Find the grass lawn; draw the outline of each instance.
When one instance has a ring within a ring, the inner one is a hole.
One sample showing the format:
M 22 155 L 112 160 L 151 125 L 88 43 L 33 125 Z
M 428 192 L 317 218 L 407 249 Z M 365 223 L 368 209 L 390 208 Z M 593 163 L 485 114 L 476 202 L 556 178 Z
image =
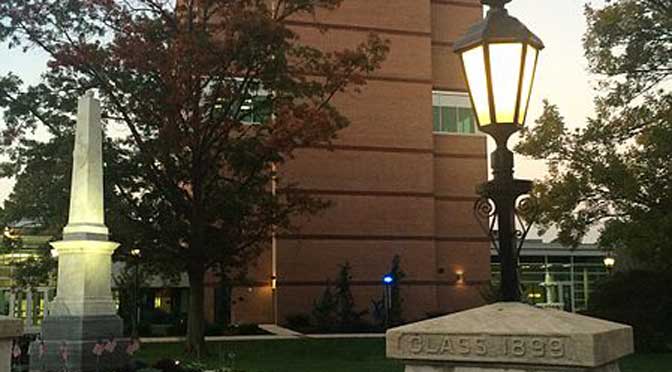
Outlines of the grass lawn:
M 244 341 L 213 343 L 207 343 L 212 355 L 204 362 L 208 367 L 213 368 L 225 364 L 225 355 L 235 353 L 235 368 L 248 372 L 361 372 L 403 372 L 403 366 L 397 362 L 386 360 L 384 356 L 384 339 L 302 339 L 300 340 L 254 341 Z M 672 372 L 672 354 L 641 354 L 626 358 L 621 364 L 621 372 Z M 151 363 L 163 358 L 181 358 L 183 348 L 182 344 L 144 344 L 138 355 L 139 359 Z

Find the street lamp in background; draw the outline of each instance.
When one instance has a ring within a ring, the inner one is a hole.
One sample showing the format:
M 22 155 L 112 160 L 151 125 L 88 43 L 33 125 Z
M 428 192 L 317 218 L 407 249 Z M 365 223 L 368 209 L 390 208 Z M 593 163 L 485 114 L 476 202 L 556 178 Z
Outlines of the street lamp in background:
M 513 179 L 513 154 L 506 146 L 511 135 L 522 128 L 526 118 L 539 53 L 544 47 L 543 42 L 515 18 L 511 17 L 503 6 L 512 0 L 481 0 L 481 3 L 490 7 L 485 19 L 471 27 L 466 34 L 455 42 L 454 50 L 460 57 L 479 131 L 489 134 L 495 141 L 497 146 L 491 157 L 493 179 L 479 186 L 478 192 L 481 197 L 475 204 L 475 212 L 497 248 L 501 262 L 501 301 L 521 301 L 521 296 L 518 273 L 518 254 L 531 224 L 523 216 L 520 209 L 527 207 L 527 203 L 523 201 L 516 205 L 520 197 L 531 192 L 531 181 Z M 484 223 L 483 219 L 489 219 L 493 222 Z M 495 216 L 497 223 L 497 232 L 495 232 Z M 520 231 L 516 225 L 516 219 L 520 226 Z
M 615 258 L 610 254 L 612 253 L 608 253 L 606 257 L 603 260 L 603 262 L 606 268 L 609 275 L 611 275 L 616 262 Z
M 392 303 L 392 287 L 395 282 L 394 274 L 388 273 L 383 276 L 382 280 L 384 287 L 384 294 L 383 298 L 384 302 L 385 320 L 385 329 L 388 329 L 390 322 L 390 315 Z
M 132 337 L 139 337 L 139 325 L 140 317 L 139 294 L 139 264 L 141 252 L 140 249 L 135 248 L 130 251 L 130 254 L 133 259 L 134 265 L 134 287 L 133 296 L 134 300 L 133 315 L 133 322 Z

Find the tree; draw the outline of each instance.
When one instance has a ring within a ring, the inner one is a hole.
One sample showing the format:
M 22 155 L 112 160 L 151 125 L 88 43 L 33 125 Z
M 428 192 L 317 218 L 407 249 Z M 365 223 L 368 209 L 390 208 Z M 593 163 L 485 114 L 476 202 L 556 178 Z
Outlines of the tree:
M 332 332 L 337 323 L 335 315 L 337 307 L 337 302 L 333 292 L 331 283 L 328 279 L 324 291 L 318 299 L 314 301 L 313 305 L 312 316 L 314 319 L 316 325 L 321 332 Z
M 105 167 L 110 202 L 116 207 L 109 224 L 114 238 L 128 248 L 142 247 L 144 261 L 170 273 L 185 272 L 189 275 L 190 291 L 187 350 L 198 355 L 204 352 L 204 277 L 208 271 L 230 281 L 244 275 L 248 263 L 256 258 L 273 232 L 291 229 L 292 216 L 315 212 L 327 206 L 323 201 L 292 190 L 297 186 L 279 178 L 279 193 L 272 192 L 271 182 L 278 177 L 276 169 L 291 158 L 297 148 L 328 144 L 349 121 L 330 104 L 335 94 L 364 85 L 366 76 L 378 67 L 387 53 L 387 43 L 373 35 L 351 49 L 327 52 L 302 43 L 285 21 L 294 16 L 337 7 L 342 0 L 236 0 L 220 1 L 202 0 L 174 1 L 160 0 L 4 0 L 0 5 L 0 39 L 8 41 L 11 47 L 40 48 L 51 57 L 41 83 L 26 88 L 13 73 L 0 78 L 0 106 L 5 108 L 2 152 L 11 160 L 2 166 L 3 176 L 27 175 L 34 150 L 72 137 L 74 102 L 86 90 L 95 87 L 104 107 L 105 128 L 107 133 Z M 41 142 L 31 134 L 38 128 L 45 128 L 50 139 Z M 129 228 L 114 229 L 115 223 Z
M 351 283 L 352 277 L 350 272 L 351 268 L 350 263 L 346 262 L 342 266 L 341 264 L 335 286 L 335 292 L 334 296 L 335 300 L 335 314 L 341 330 L 346 330 L 354 328 L 355 325 L 360 322 L 361 318 L 367 311 L 357 312 L 355 309 L 355 304 L 351 289 Z
M 601 225 L 600 245 L 607 249 L 624 249 L 642 264 L 661 269 L 669 269 L 672 265 L 672 171 L 672 93 L 664 82 L 672 76 L 672 3 L 655 0 L 622 0 L 612 2 L 601 8 L 586 7 L 588 30 L 584 38 L 584 49 L 591 71 L 600 78 L 595 116 L 589 119 L 585 128 L 570 131 L 556 106 L 545 101 L 543 113 L 532 130 L 523 130 L 523 140 L 516 150 L 537 159 L 547 159 L 550 171 L 548 177 L 534 188 L 542 212 L 540 224 L 544 229 L 555 225 L 559 230 L 559 240 L 565 244 L 577 245 L 592 225 Z

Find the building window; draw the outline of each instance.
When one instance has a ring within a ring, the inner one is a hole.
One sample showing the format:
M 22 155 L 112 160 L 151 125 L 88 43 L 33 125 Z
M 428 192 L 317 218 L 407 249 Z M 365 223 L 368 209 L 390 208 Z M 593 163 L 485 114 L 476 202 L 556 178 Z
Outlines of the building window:
M 270 92 L 264 89 L 259 82 L 251 81 L 241 94 L 243 97 L 237 98 L 231 102 L 227 101 L 234 98 L 214 97 L 217 102 L 214 108 L 216 113 L 232 116 L 232 119 L 237 120 L 246 125 L 264 124 L 271 116 L 272 112 L 272 104 Z M 219 83 L 221 90 L 231 90 L 237 93 L 243 81 L 241 78 L 232 78 Z M 206 90 L 217 89 L 214 83 L 205 88 Z M 239 110 L 236 112 L 226 112 L 225 107 L 232 111 Z M 206 94 L 213 94 L 209 90 Z
M 476 123 L 467 93 L 445 92 L 433 91 L 433 131 L 440 133 L 472 134 L 476 132 Z
M 268 92 L 261 90 L 257 91 L 255 96 L 245 99 L 240 108 L 242 117 L 241 122 L 245 124 L 261 124 L 267 121 L 271 115 L 271 103 L 268 97 Z

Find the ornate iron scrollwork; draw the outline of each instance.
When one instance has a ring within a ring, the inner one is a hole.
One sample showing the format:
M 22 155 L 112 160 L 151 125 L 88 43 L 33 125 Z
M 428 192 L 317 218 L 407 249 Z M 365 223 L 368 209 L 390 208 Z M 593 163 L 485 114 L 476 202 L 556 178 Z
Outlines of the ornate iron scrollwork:
M 513 237 L 515 241 L 514 247 L 518 256 L 530 230 L 538 215 L 538 209 L 534 199 L 528 194 L 531 189 L 531 182 L 524 180 L 515 180 L 512 187 L 504 188 L 500 185 L 492 181 L 481 185 L 478 191 L 481 197 L 475 201 L 473 209 L 475 217 L 484 233 L 488 236 L 498 254 L 500 250 L 496 228 L 496 218 L 498 211 L 496 200 L 492 195 L 502 194 L 506 188 L 515 194 L 515 198 L 513 208 L 513 214 L 515 215 Z
M 499 252 L 499 247 L 494 229 L 495 223 L 495 217 L 497 213 L 497 208 L 495 203 L 487 197 L 483 196 L 476 200 L 473 207 L 474 215 L 484 233 L 489 237 L 495 249 Z
M 535 202 L 535 199 L 528 195 L 521 195 L 516 201 L 514 208 L 514 213 L 517 221 L 517 225 L 514 234 L 516 241 L 516 249 L 517 255 L 519 255 L 525 240 L 530 230 L 538 215 L 538 209 Z

